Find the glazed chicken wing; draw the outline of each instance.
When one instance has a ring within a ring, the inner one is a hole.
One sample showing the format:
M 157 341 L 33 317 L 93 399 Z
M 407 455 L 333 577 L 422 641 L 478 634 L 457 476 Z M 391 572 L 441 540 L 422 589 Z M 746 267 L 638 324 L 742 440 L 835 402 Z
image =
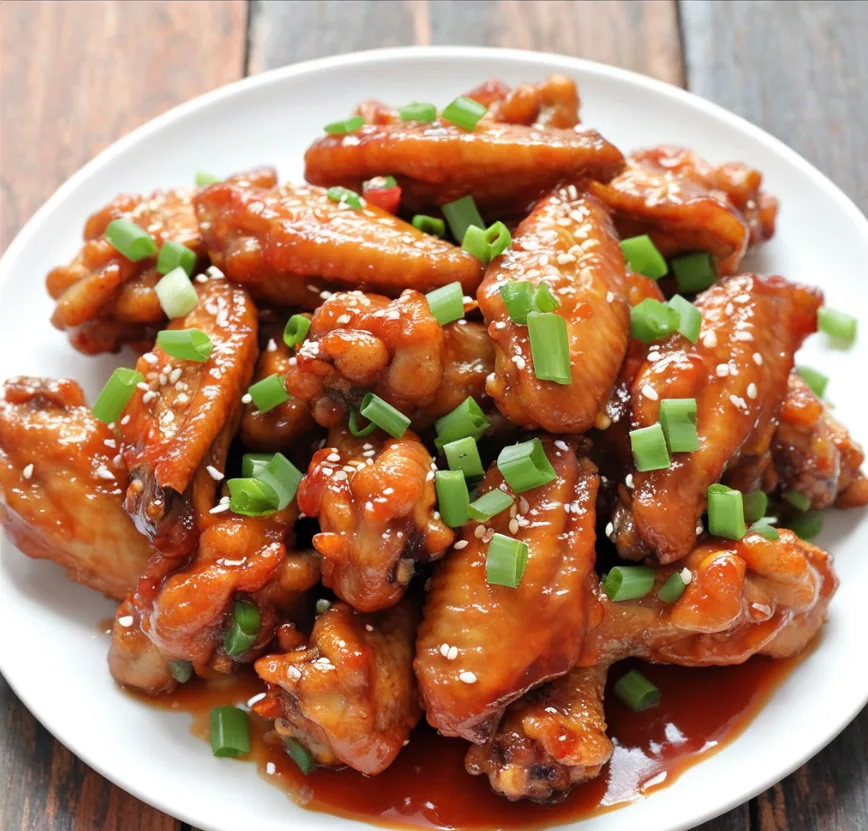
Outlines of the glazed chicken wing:
M 14 377 L 5 383 L 0 401 L 0 524 L 13 542 L 28 556 L 53 560 L 65 568 L 70 578 L 119 600 L 133 587 L 144 569 L 152 549 L 123 510 L 123 495 L 128 479 L 113 431 L 93 416 L 80 387 L 72 381 Z
M 315 141 L 305 155 L 305 179 L 315 185 L 345 185 L 358 190 L 361 182 L 382 175 L 394 175 L 402 189 L 402 207 L 415 212 L 471 195 L 483 215 L 511 216 L 519 213 L 563 179 L 575 180 L 586 175 L 606 182 L 619 172 L 624 161 L 620 151 L 595 132 L 549 128 L 541 131 L 535 127 L 482 121 L 472 133 L 446 122 L 425 123 L 413 122 L 364 126 L 349 135 L 328 135 Z
M 196 197 L 194 201 L 212 261 L 225 271 L 229 278 L 246 286 L 255 295 L 280 305 L 316 308 L 322 300 L 323 280 L 354 289 L 368 288 L 396 296 L 408 288 L 423 292 L 457 281 L 470 293 L 480 284 L 482 268 L 479 260 L 456 246 L 425 233 L 406 222 L 367 202 L 358 211 L 345 202 L 329 200 L 325 189 L 303 185 L 288 185 L 257 193 L 227 184 L 211 186 Z
M 281 737 L 298 741 L 310 751 L 318 764 L 329 766 L 347 765 L 367 775 L 375 775 L 390 765 L 408 739 L 420 715 L 412 669 L 413 642 L 416 614 L 409 602 L 405 600 L 389 609 L 375 614 L 360 614 L 343 603 L 337 603 L 317 618 L 308 647 L 261 658 L 256 663 L 256 672 L 270 685 L 269 700 L 258 703 L 255 709 L 263 715 L 276 717 L 275 728 Z
M 624 171 L 607 184 L 592 181 L 588 188 L 615 212 L 618 227 L 623 237 L 648 233 L 665 257 L 698 250 L 710 252 L 714 257 L 720 274 L 735 273 L 749 245 L 769 239 L 774 234 L 777 200 L 761 191 L 762 177 L 759 172 L 738 163 L 727 163 L 716 168 L 685 148 L 662 146 L 635 152 L 629 157 Z
M 630 331 L 630 318 L 626 295 L 624 258 L 605 207 L 594 197 L 579 193 L 573 185 L 559 188 L 536 205 L 533 212 L 519 227 L 511 248 L 490 265 L 477 297 L 496 348 L 496 371 L 486 388 L 506 417 L 527 429 L 542 428 L 553 433 L 580 433 L 589 429 L 604 406 L 624 358 Z M 509 281 L 529 281 L 534 287 L 545 284 L 560 303 L 555 312 L 566 320 L 570 355 L 571 383 L 565 384 L 536 378 L 527 326 L 511 321 L 500 291 Z
M 199 329 L 209 336 L 214 346 L 211 356 L 202 363 L 169 357 L 159 345 L 139 359 L 137 369 L 145 376 L 144 389 L 136 391 L 119 425 L 124 441 L 124 456 L 132 479 L 127 490 L 126 507 L 140 529 L 164 554 L 186 555 L 195 545 L 197 532 L 192 500 L 188 492 L 197 470 L 208 464 L 208 455 L 219 436 L 234 433 L 240 399 L 250 383 L 257 354 L 257 312 L 244 290 L 223 279 L 212 278 L 196 285 L 200 303 L 186 317 L 171 322 L 169 329 Z
M 433 576 L 418 637 L 415 668 L 428 721 L 444 735 L 461 736 L 479 745 L 489 739 L 505 707 L 533 687 L 568 672 L 575 663 L 585 629 L 589 583 L 593 575 L 595 504 L 598 480 L 594 465 L 576 455 L 577 441 L 544 439 L 543 444 L 558 478 L 517 498 L 514 511 L 505 511 L 484 524 L 471 523 L 464 527 L 461 538 Z M 493 533 L 508 534 L 528 544 L 527 568 L 518 588 L 489 584 L 486 579 L 486 555 Z M 501 489 L 511 493 L 495 466 L 487 474 L 482 490 Z
M 613 746 L 607 735 L 603 699 L 607 670 L 603 665 L 587 668 L 579 667 L 510 705 L 491 740 L 484 746 L 471 745 L 465 763 L 467 771 L 474 775 L 487 775 L 492 789 L 510 800 L 527 799 L 542 803 L 560 801 L 577 785 L 596 777 L 612 754 Z
M 413 574 L 416 561 L 426 562 L 440 558 L 453 540 L 453 534 L 437 514 L 432 459 L 424 445 L 410 430 L 400 439 L 388 438 L 380 430 L 366 439 L 354 437 L 344 430 L 332 430 L 329 445 L 315 454 L 298 490 L 298 506 L 304 514 L 319 519 L 321 531 L 313 539 L 314 546 L 323 558 L 323 583 L 358 611 L 372 612 L 392 606 L 402 597 Z

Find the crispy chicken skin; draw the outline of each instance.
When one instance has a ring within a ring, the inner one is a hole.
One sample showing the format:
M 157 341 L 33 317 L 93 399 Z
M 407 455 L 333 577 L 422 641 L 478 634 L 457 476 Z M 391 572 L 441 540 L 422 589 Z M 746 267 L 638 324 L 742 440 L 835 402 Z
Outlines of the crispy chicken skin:
M 307 339 L 298 351 L 296 367 L 287 375 L 287 388 L 294 397 L 309 402 L 313 417 L 321 426 L 332 427 L 346 423 L 349 406 L 358 408 L 365 393 L 372 391 L 402 412 L 411 415 L 417 408 L 427 406 L 435 400 L 444 372 L 444 330 L 433 316 L 423 293 L 407 290 L 396 300 L 357 291 L 332 294 L 314 313 Z
M 298 508 L 308 516 L 318 518 L 321 530 L 313 539 L 314 546 L 323 558 L 323 583 L 358 611 L 373 612 L 394 605 L 402 597 L 413 574 L 416 561 L 425 562 L 441 558 L 455 537 L 437 514 L 432 460 L 426 448 L 412 432 L 407 431 L 401 439 L 389 438 L 379 430 L 366 439 L 353 437 L 347 431 L 335 429 L 330 432 L 329 445 L 315 454 L 298 490 Z
M 507 510 L 484 524 L 468 523 L 459 541 L 432 578 L 417 642 L 415 669 L 428 722 L 446 736 L 461 736 L 478 745 L 489 740 L 505 707 L 533 687 L 567 673 L 575 663 L 585 630 L 590 581 L 593 577 L 595 505 L 598 478 L 594 464 L 576 455 L 577 439 L 555 442 L 546 436 L 542 441 L 558 478 L 517 498 L 515 523 Z M 527 568 L 517 589 L 487 583 L 485 566 L 488 544 L 494 533 L 508 534 L 528 544 Z M 500 488 L 510 493 L 495 465 L 485 476 L 482 491 Z
M 327 135 L 315 141 L 305 154 L 305 179 L 315 185 L 345 185 L 358 190 L 361 182 L 379 175 L 394 175 L 402 189 L 402 208 L 415 212 L 471 195 L 483 215 L 509 216 L 520 212 L 563 179 L 575 180 L 586 175 L 606 182 L 620 171 L 624 162 L 620 151 L 595 132 L 555 129 L 540 130 L 530 126 L 490 122 L 480 123 L 472 133 L 449 123 L 404 122 L 380 125 L 366 125 L 349 135 Z
M 119 600 L 134 586 L 152 550 L 149 542 L 139 534 L 123 509 L 123 495 L 129 475 L 119 458 L 114 432 L 93 416 L 80 387 L 73 381 L 18 377 L 6 381 L 0 401 L 0 524 L 13 542 L 29 557 L 52 560 L 65 568 L 69 578 Z
M 511 248 L 490 264 L 477 297 L 496 350 L 496 370 L 486 388 L 505 417 L 527 429 L 541 428 L 554 433 L 582 433 L 590 428 L 604 406 L 624 358 L 630 331 L 630 317 L 625 295 L 626 288 L 624 259 L 606 209 L 595 197 L 580 193 L 572 185 L 557 188 L 539 203 L 519 227 Z M 546 283 L 561 305 L 555 312 L 567 321 L 572 381 L 569 385 L 538 379 L 535 374 L 527 326 L 512 322 L 499 290 L 507 281 L 530 281 L 535 286 Z
M 604 665 L 586 668 L 576 668 L 547 685 L 531 692 L 508 708 L 491 741 L 484 746 L 470 745 L 465 762 L 466 770 L 473 775 L 488 775 L 491 789 L 511 800 L 526 799 L 542 803 L 556 802 L 564 798 L 574 786 L 596 777 L 612 754 L 613 746 L 607 735 L 603 700 L 607 669 Z
M 636 374 L 631 386 L 632 428 L 643 428 L 659 421 L 660 400 L 671 398 L 696 398 L 700 450 L 687 454 L 674 453 L 669 469 L 633 473 L 632 518 L 641 544 L 631 550 L 619 543 L 619 554 L 631 560 L 655 554 L 660 563 L 670 563 L 689 554 L 696 540 L 696 524 L 704 510 L 707 488 L 741 457 L 762 457 L 770 446 L 781 401 L 785 397 L 794 354 L 806 336 L 816 329 L 816 312 L 822 301 L 819 291 L 787 282 L 781 278 L 743 275 L 724 278 L 698 297 L 695 304 L 702 314 L 702 330 L 696 345 L 677 333 L 656 345 Z M 630 521 L 628 507 L 623 503 L 613 519 L 616 541 L 622 524 Z M 621 495 L 629 500 L 629 490 L 621 489 Z
M 155 270 L 156 256 L 134 263 L 118 252 L 104 236 L 107 226 L 115 219 L 127 220 L 147 230 L 155 239 L 159 247 L 169 240 L 185 245 L 196 253 L 201 262 L 205 254 L 205 246 L 192 204 L 197 188 L 180 188 L 168 191 L 158 191 L 147 197 L 136 195 L 121 195 L 88 219 L 84 229 L 84 245 L 70 265 L 54 268 L 46 278 L 48 293 L 58 302 L 51 321 L 56 327 L 67 332 L 73 347 L 86 354 L 116 352 L 125 343 L 131 343 L 144 351 L 149 348 L 165 316 L 153 288 L 162 276 Z M 276 182 L 276 175 L 272 168 L 260 168 L 227 179 L 242 188 L 272 187 Z
M 255 192 L 227 184 L 210 186 L 193 199 L 211 258 L 233 280 L 245 285 L 254 296 L 282 305 L 316 308 L 321 302 L 322 280 L 354 289 L 370 289 L 396 296 L 408 288 L 424 292 L 458 280 L 467 292 L 474 292 L 482 277 L 481 261 L 459 248 L 424 232 L 368 202 L 360 211 L 328 198 L 325 189 L 302 184 Z
M 688 149 L 670 146 L 661 146 L 635 152 L 628 157 L 626 169 L 609 183 L 591 182 L 587 187 L 615 212 L 617 225 L 623 237 L 648 233 L 666 258 L 699 249 L 714 254 L 719 274 L 735 273 L 749 245 L 765 241 L 774 234 L 777 200 L 761 191 L 762 177 L 759 172 L 739 163 L 726 163 L 716 168 Z
M 200 303 L 186 317 L 170 322 L 168 329 L 198 329 L 208 334 L 215 348 L 205 363 L 171 358 L 158 345 L 139 359 L 137 368 L 145 377 L 148 391 L 137 390 L 124 412 L 129 419 L 119 425 L 124 442 L 123 454 L 131 475 L 125 505 L 142 533 L 149 537 L 161 552 L 175 556 L 189 553 L 195 545 L 197 532 L 192 500 L 188 491 L 198 469 L 203 466 L 214 443 L 238 415 L 239 401 L 250 383 L 257 355 L 257 312 L 245 291 L 221 278 L 195 284 Z
M 260 702 L 255 709 L 264 715 L 274 714 L 274 703 L 280 705 L 275 727 L 280 736 L 297 740 L 310 750 L 318 764 L 332 766 L 345 764 L 367 775 L 375 775 L 389 766 L 406 742 L 420 715 L 412 664 L 416 612 L 407 600 L 389 609 L 373 614 L 360 614 L 344 603 L 337 603 L 316 619 L 308 647 L 261 658 L 255 664 L 256 671 L 269 685 L 271 701 Z

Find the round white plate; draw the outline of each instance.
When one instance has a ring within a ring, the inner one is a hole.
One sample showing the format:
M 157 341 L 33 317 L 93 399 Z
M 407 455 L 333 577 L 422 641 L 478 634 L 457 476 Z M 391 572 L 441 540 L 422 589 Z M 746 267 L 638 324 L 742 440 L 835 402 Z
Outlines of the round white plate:
M 555 70 L 576 78 L 582 95 L 582 118 L 624 150 L 667 142 L 690 146 L 712 161 L 745 160 L 765 173 L 767 189 L 782 199 L 778 232 L 750 266 L 823 287 L 830 305 L 851 311 L 868 309 L 868 283 L 862 276 L 868 257 L 868 223 L 853 204 L 815 169 L 780 142 L 728 112 L 676 88 L 614 68 L 554 55 L 476 48 L 407 48 L 349 55 L 292 66 L 233 84 L 172 110 L 117 142 L 64 184 L 15 239 L 0 264 L 0 378 L 21 374 L 74 377 L 94 396 L 119 357 L 81 357 L 49 323 L 52 305 L 42 285 L 47 271 L 75 255 L 85 217 L 120 192 L 148 192 L 156 188 L 190 184 L 197 169 L 224 175 L 263 163 L 276 163 L 282 178 L 301 178 L 303 151 L 329 121 L 346 116 L 357 102 L 370 96 L 397 103 L 418 99 L 443 103 L 485 79 L 496 76 L 509 83 L 538 79 Z M 206 745 L 188 733 L 189 716 L 153 710 L 118 692 L 106 667 L 107 637 L 98 633 L 97 621 L 112 615 L 111 603 L 66 580 L 58 567 L 26 558 L 2 539 L 0 623 L 3 675 L 35 716 L 66 746 L 110 780 L 156 807 L 208 831 L 347 829 L 358 823 L 298 808 L 258 776 L 255 767 L 213 758 Z M 821 644 L 797 669 L 738 741 L 684 773 L 673 785 L 623 809 L 583 822 L 583 831 L 686 829 L 741 803 L 784 777 L 825 745 L 856 715 L 868 698 L 868 663 L 853 658 L 863 654 L 868 615 L 864 594 L 868 581 L 868 524 L 858 511 L 833 513 L 819 541 L 835 554 L 841 582 Z M 863 440 L 868 439 L 862 419 L 868 397 L 865 383 L 852 383 L 868 366 L 868 336 L 849 351 L 835 351 L 816 335 L 803 350 L 800 361 L 828 372 L 837 415 Z

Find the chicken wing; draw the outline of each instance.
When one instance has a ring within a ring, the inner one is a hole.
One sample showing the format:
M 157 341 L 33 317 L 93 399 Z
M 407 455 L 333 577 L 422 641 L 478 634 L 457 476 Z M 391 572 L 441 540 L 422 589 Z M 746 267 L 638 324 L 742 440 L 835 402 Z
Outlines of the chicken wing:
M 388 438 L 380 430 L 366 439 L 357 439 L 344 430 L 332 430 L 329 437 L 329 445 L 315 454 L 298 490 L 298 506 L 304 514 L 319 519 L 321 531 L 312 541 L 323 558 L 323 583 L 358 611 L 373 612 L 394 605 L 403 595 L 413 574 L 416 561 L 427 562 L 441 558 L 455 537 L 437 514 L 432 459 L 425 447 L 412 432 L 407 431 L 401 439 Z
M 169 191 L 158 191 L 148 197 L 121 195 L 90 217 L 84 227 L 84 246 L 71 264 L 53 269 L 45 279 L 49 294 L 58 302 L 51 322 L 58 328 L 67 331 L 72 345 L 86 355 L 117 351 L 125 343 L 140 345 L 142 352 L 149 348 L 165 317 L 153 288 L 162 276 L 155 269 L 156 256 L 133 263 L 118 252 L 104 236 L 107 227 L 114 219 L 123 219 L 140 226 L 155 238 L 159 247 L 169 240 L 185 245 L 196 253 L 201 262 L 206 252 L 203 238 L 192 204 L 197 188 L 181 188 Z M 276 174 L 271 168 L 264 168 L 240 174 L 227 180 L 243 188 L 272 187 L 276 182 Z
M 215 348 L 205 363 L 170 358 L 159 345 L 139 359 L 137 368 L 145 377 L 146 390 L 137 390 L 120 421 L 124 457 L 131 474 L 125 505 L 139 528 L 164 554 L 185 555 L 195 546 L 197 532 L 191 496 L 188 491 L 197 470 L 204 466 L 209 452 L 221 434 L 234 432 L 234 420 L 239 414 L 240 399 L 250 383 L 257 355 L 257 312 L 245 291 L 222 278 L 196 283 L 200 303 L 186 317 L 171 322 L 169 329 L 198 329 L 208 334 Z
M 123 510 L 123 494 L 129 477 L 118 452 L 115 435 L 105 424 L 97 420 L 86 405 L 81 388 L 73 381 L 15 377 L 5 383 L 0 404 L 0 524 L 15 544 L 29 557 L 51 559 L 66 569 L 69 577 L 116 599 L 124 598 L 144 569 L 152 549 Z
M 630 331 L 630 316 L 627 302 L 624 258 L 605 208 L 596 198 L 580 193 L 572 185 L 558 188 L 539 203 L 519 227 L 511 248 L 489 266 L 477 297 L 496 347 L 495 374 L 486 387 L 502 413 L 526 429 L 542 428 L 553 433 L 580 433 L 589 429 L 604 406 L 624 358 Z M 547 285 L 560 304 L 555 313 L 567 320 L 572 383 L 566 384 L 536 378 L 527 326 L 512 322 L 501 295 L 501 287 L 514 280 Z
M 623 557 L 634 559 L 655 555 L 662 564 L 684 558 L 694 547 L 697 521 L 704 511 L 707 488 L 719 480 L 724 471 L 743 457 L 762 457 L 770 445 L 796 350 L 816 326 L 816 312 L 822 301 L 819 291 L 786 282 L 783 278 L 745 275 L 724 278 L 698 297 L 695 304 L 702 314 L 702 330 L 696 345 L 676 333 L 647 354 L 631 385 L 632 428 L 646 427 L 659 421 L 660 400 L 674 398 L 696 398 L 700 449 L 692 453 L 674 454 L 669 469 L 633 473 L 632 510 L 625 504 L 613 518 L 616 536 L 623 521 L 633 521 L 638 532 L 639 550 L 618 549 Z
M 465 762 L 466 770 L 473 775 L 487 775 L 492 789 L 510 800 L 527 799 L 541 803 L 561 801 L 576 785 L 596 777 L 612 754 L 613 746 L 607 735 L 603 700 L 607 667 L 597 667 L 577 668 L 510 705 L 491 740 L 484 746 L 470 745 Z
M 543 445 L 558 478 L 519 497 L 512 510 L 503 512 L 485 524 L 467 524 L 461 538 L 433 576 L 418 637 L 415 669 L 428 721 L 444 735 L 461 736 L 479 745 L 489 740 L 505 707 L 535 686 L 566 673 L 574 666 L 585 630 L 590 581 L 593 577 L 595 506 L 598 478 L 594 464 L 576 455 L 578 441 L 543 438 Z M 487 545 L 495 533 L 508 534 L 527 544 L 529 550 L 525 574 L 517 589 L 486 582 Z M 511 493 L 495 466 L 487 473 L 482 491 L 500 488 Z
M 412 667 L 413 643 L 416 615 L 411 604 L 405 600 L 389 609 L 375 614 L 360 614 L 343 603 L 337 603 L 316 619 L 308 648 L 260 658 L 254 665 L 259 676 L 269 684 L 269 700 L 258 703 L 254 709 L 264 715 L 278 715 L 274 728 L 282 738 L 298 741 L 310 750 L 318 764 L 329 766 L 347 765 L 367 775 L 375 775 L 389 766 L 407 741 L 420 716 Z
M 402 189 L 402 208 L 415 212 L 471 195 L 482 214 L 499 217 L 517 215 L 562 179 L 573 180 L 587 176 L 608 182 L 624 165 L 620 151 L 595 132 L 545 128 L 482 121 L 472 133 L 447 122 L 430 123 L 409 122 L 364 126 L 349 135 L 328 135 L 315 141 L 305 154 L 305 179 L 315 185 L 345 185 L 358 190 L 361 182 L 380 175 L 394 175 Z
M 458 280 L 467 292 L 475 291 L 483 274 L 480 261 L 460 248 L 427 234 L 378 207 L 366 203 L 358 210 L 328 197 L 325 189 L 303 185 L 287 185 L 262 192 L 251 192 L 228 184 L 211 186 L 194 199 L 212 261 L 227 273 L 229 278 L 246 286 L 255 295 L 280 305 L 316 308 L 325 296 L 323 280 L 354 289 L 372 289 L 396 296 L 409 287 L 424 292 Z
M 774 234 L 777 200 L 760 190 L 763 178 L 759 172 L 739 163 L 729 163 L 715 167 L 685 148 L 662 146 L 635 152 L 628 158 L 626 169 L 609 183 L 590 182 L 588 188 L 615 212 L 619 230 L 624 237 L 647 233 L 666 257 L 697 250 L 713 253 L 720 274 L 735 273 L 749 245 L 769 239 Z

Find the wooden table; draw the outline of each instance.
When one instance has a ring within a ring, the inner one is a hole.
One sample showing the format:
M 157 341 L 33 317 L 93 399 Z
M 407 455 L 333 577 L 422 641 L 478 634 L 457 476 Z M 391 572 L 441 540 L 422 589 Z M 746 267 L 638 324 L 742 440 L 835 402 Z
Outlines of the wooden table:
M 695 91 L 743 115 L 790 144 L 838 183 L 864 210 L 868 210 L 868 111 L 863 100 L 868 77 L 868 53 L 863 43 L 868 24 L 866 2 L 822 2 L 662 0 L 598 0 L 594 2 L 522 2 L 518 0 L 353 0 L 341 2 L 230 0 L 223 2 L 43 2 L 6 0 L 0 8 L 0 80 L 2 84 L 0 168 L 3 208 L 0 218 L 0 249 L 4 249 L 26 220 L 71 173 L 120 136 L 176 104 L 248 74 L 307 59 L 368 48 L 414 44 L 470 44 L 534 49 L 584 57 L 639 71 Z M 0 678 L 0 710 L 5 713 L 0 734 L 0 828 L 4 831 L 190 831 L 189 826 L 150 808 L 104 780 L 62 747 L 38 724 Z M 868 714 L 868 709 L 824 751 L 773 789 L 701 828 L 705 831 L 785 830 L 856 831 L 868 828 Z

